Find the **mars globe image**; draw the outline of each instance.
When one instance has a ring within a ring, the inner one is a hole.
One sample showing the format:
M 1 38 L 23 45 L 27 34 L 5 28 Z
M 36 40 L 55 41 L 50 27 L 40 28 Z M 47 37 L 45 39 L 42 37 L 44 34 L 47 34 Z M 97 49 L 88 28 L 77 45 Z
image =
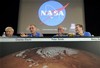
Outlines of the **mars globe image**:
M 37 47 L 35 48 L 30 48 L 25 50 L 19 51 L 15 53 L 13 53 L 9 55 L 5 56 L 1 58 L 0 59 L 0 68 L 100 68 L 100 57 L 89 52 L 81 50 L 75 49 L 64 47 Z

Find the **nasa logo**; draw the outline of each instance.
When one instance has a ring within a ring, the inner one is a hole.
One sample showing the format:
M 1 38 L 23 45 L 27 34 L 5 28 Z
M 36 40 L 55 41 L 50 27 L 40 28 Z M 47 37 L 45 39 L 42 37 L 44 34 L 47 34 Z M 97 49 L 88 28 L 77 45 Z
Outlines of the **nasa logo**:
M 42 22 L 46 25 L 51 26 L 56 26 L 62 23 L 66 16 L 66 12 L 65 8 L 69 5 L 67 4 L 64 6 L 58 2 L 56 1 L 48 1 L 46 2 L 40 6 L 38 13 L 39 17 L 39 18 L 41 21 Z

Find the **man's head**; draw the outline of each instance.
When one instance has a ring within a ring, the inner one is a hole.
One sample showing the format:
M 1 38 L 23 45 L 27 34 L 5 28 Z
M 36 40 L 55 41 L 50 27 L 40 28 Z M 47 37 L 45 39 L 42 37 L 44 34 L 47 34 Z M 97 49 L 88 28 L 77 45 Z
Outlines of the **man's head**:
M 7 37 L 12 37 L 14 32 L 14 29 L 11 27 L 7 27 L 6 26 L 5 31 Z
M 29 28 L 30 32 L 34 34 L 37 30 L 36 26 L 34 24 L 30 24 L 32 25 L 29 25 Z
M 58 34 L 63 34 L 64 32 L 64 27 L 62 26 L 58 26 Z
M 76 24 L 75 31 L 76 29 L 76 33 L 84 32 L 83 31 L 83 25 L 79 24 Z

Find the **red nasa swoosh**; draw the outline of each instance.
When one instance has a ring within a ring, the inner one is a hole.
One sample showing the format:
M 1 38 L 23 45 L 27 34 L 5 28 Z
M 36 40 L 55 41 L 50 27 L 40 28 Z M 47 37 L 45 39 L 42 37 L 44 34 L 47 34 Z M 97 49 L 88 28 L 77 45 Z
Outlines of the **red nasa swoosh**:
M 59 12 L 66 8 L 69 4 L 68 2 L 66 5 L 60 8 L 56 9 L 58 12 Z M 53 16 L 49 16 L 45 19 L 43 20 L 46 21 L 55 15 L 51 15 Z M 55 10 L 52 10 L 53 13 Z M 47 11 L 47 13 L 48 13 L 48 12 Z

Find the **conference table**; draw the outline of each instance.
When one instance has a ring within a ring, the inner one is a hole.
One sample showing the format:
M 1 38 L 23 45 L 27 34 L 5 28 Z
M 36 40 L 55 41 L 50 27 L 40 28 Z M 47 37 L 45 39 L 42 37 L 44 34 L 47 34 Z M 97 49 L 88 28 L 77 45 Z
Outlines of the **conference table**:
M 41 42 L 39 41 L 44 42 L 50 42 L 59 41 L 57 42 L 62 41 L 64 42 L 65 41 L 100 41 L 100 37 L 74 37 L 60 38 L 20 38 L 22 37 L 14 38 L 10 38 L 4 37 L 0 37 L 0 42 Z

